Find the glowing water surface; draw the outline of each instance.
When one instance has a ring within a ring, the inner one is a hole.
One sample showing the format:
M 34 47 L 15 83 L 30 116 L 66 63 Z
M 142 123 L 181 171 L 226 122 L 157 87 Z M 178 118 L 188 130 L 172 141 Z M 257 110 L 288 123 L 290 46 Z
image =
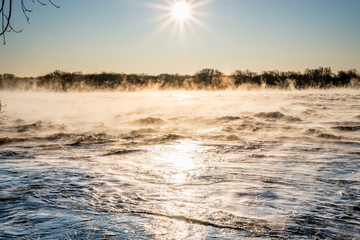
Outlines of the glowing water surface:
M 0 238 L 9 239 L 241 239 L 360 239 L 360 95 L 357 91 L 337 90 L 333 91 L 279 91 L 181 92 L 53 93 L 0 92 L 1 100 L 7 106 L 0 122 Z

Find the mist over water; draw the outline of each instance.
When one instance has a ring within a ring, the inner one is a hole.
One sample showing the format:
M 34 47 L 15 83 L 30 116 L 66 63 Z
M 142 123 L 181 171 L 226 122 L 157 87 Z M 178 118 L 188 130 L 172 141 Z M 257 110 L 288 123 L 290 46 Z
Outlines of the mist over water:
M 0 238 L 9 239 L 206 239 L 214 238 L 225 239 L 359 239 L 360 235 L 360 96 L 357 90 L 275 91 L 183 91 L 97 92 L 90 93 L 0 92 L 0 100 L 7 105 L 0 117 Z

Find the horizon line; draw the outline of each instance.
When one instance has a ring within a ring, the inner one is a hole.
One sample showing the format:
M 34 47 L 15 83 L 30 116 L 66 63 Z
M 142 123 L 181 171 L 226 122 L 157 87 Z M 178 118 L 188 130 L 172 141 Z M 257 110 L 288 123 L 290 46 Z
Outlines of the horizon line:
M 330 67 L 322 67 L 320 66 L 316 68 L 306 68 L 303 70 L 282 70 L 274 69 L 270 70 L 254 71 L 250 69 L 237 69 L 233 71 L 229 74 L 227 74 L 216 68 L 206 67 L 208 68 L 202 68 L 191 74 L 187 73 L 171 73 L 163 72 L 156 74 L 140 72 L 139 73 L 129 72 L 104 71 L 98 72 L 94 72 L 72 71 L 65 71 L 57 69 L 44 74 L 42 74 L 35 76 L 22 76 L 7 72 L 0 73 L 0 75 L 10 74 L 16 77 L 23 78 L 35 78 L 45 76 L 49 74 L 57 72 L 64 73 L 76 74 L 89 75 L 93 74 L 97 75 L 104 74 L 120 74 L 131 75 L 133 74 L 138 75 L 155 76 L 159 76 L 164 74 L 171 75 L 189 76 L 193 76 L 197 73 L 205 69 L 211 69 L 219 71 L 225 76 L 230 76 L 236 72 L 237 71 L 247 71 L 258 74 L 256 73 L 273 72 L 285 73 L 287 72 L 304 73 L 308 70 L 320 69 L 321 68 L 326 69 L 330 69 L 332 73 L 338 73 L 342 71 L 349 71 L 354 70 L 359 73 L 359 70 L 356 68 L 350 68 L 346 70 L 344 69 L 333 72 L 332 68 Z

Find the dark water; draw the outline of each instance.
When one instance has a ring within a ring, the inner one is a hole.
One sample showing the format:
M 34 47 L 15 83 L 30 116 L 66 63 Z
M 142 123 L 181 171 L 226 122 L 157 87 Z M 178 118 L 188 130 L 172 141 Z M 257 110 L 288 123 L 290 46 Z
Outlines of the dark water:
M 360 94 L 356 91 L 329 91 L 277 92 L 273 91 L 195 92 L 80 93 L 18 93 L 0 92 L 0 99 L 7 105 L 0 121 L 0 239 L 360 239 Z

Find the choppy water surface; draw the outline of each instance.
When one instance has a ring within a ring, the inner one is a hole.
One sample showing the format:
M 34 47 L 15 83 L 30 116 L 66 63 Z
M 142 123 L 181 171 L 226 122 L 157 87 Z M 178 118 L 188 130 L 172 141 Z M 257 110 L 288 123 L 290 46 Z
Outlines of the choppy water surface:
M 192 92 L 77 93 L 18 93 L 0 92 L 2 104 L 8 104 L 0 116 L 0 239 L 240 239 L 244 238 L 275 239 L 360 239 L 360 95 L 358 91 L 308 91 L 278 92 L 274 91 Z

